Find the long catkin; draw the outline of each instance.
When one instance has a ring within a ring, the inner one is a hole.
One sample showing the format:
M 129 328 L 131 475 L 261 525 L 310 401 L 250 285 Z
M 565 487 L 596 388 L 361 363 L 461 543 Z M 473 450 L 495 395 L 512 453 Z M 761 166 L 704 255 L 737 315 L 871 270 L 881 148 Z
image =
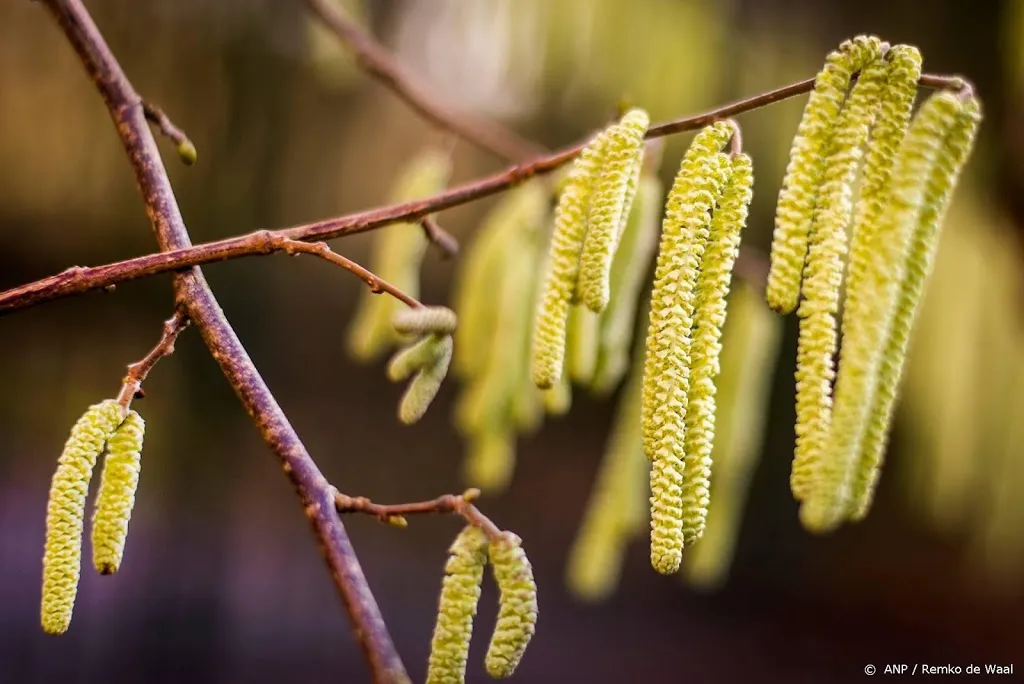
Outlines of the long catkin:
M 116 573 L 121 565 L 141 470 L 141 456 L 146 422 L 132 409 L 107 441 L 107 450 L 101 475 L 101 483 L 96 497 L 91 536 L 94 568 L 101 574 L 107 575 Z
M 503 678 L 511 676 L 519 664 L 535 632 L 538 614 L 537 589 L 531 565 L 521 545 L 521 538 L 510 532 L 504 532 L 499 539 L 492 539 L 488 548 L 495 581 L 500 593 L 497 621 L 485 658 L 485 666 L 489 675 L 495 678 Z

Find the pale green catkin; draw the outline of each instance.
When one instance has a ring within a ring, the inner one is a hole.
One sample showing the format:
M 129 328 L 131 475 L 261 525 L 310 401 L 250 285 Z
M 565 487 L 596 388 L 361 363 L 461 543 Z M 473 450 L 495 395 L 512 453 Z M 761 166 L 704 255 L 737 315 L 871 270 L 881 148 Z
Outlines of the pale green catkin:
M 696 137 L 687 152 L 668 198 L 651 299 L 644 368 L 641 415 L 645 453 L 653 462 L 651 473 L 651 563 L 663 575 L 678 571 L 683 547 L 683 519 L 682 482 L 684 466 L 684 423 L 689 385 L 690 345 L 697 274 L 709 232 L 712 211 L 721 193 L 729 158 L 719 151 L 733 133 L 728 123 L 721 122 L 705 128 Z
M 488 541 L 484 533 L 477 527 L 467 526 L 460 533 L 450 548 L 438 605 L 438 614 L 433 635 L 428 663 L 427 684 L 464 684 L 465 674 L 474 620 L 481 591 L 481 584 L 488 553 Z
M 851 216 L 853 183 L 886 78 L 886 63 L 880 57 L 864 66 L 851 92 L 827 147 L 826 169 L 813 215 L 803 288 L 803 299 L 797 312 L 800 319 L 798 342 L 796 380 L 796 443 L 791 475 L 791 488 L 796 500 L 804 500 L 817 484 L 822 461 L 827 451 L 832 409 L 832 384 L 835 377 L 835 355 L 838 345 L 838 316 L 846 242 L 846 228 Z
M 580 254 L 584 243 L 592 194 L 603 164 L 604 150 L 609 136 L 606 130 L 593 139 L 576 159 L 562 190 L 555 211 L 554 227 L 551 239 L 544 285 L 533 328 L 533 345 L 531 375 L 536 386 L 542 389 L 548 389 L 556 385 L 563 374 L 567 320 L 580 271 Z
M 635 329 L 638 302 L 658 240 L 660 214 L 664 201 L 664 187 L 653 169 L 640 174 L 635 206 L 630 214 L 614 259 L 610 276 L 611 296 L 608 306 L 601 315 L 597 369 L 592 386 L 597 393 L 606 394 L 616 387 L 628 369 L 630 348 Z
M 733 266 L 738 255 L 742 231 L 745 226 L 752 195 L 754 178 L 751 158 L 745 154 L 738 154 L 731 160 L 731 173 L 713 217 L 696 287 L 696 300 L 692 334 L 690 378 L 685 419 L 685 461 L 682 492 L 684 544 L 688 546 L 702 537 L 708 512 L 715 418 L 715 384 L 719 369 L 722 328 L 725 323 L 727 310 L 726 300 L 731 282 Z
M 81 553 L 85 503 L 94 466 L 107 440 L 124 418 L 123 408 L 115 401 L 108 400 L 90 407 L 74 425 L 61 455 L 52 481 L 47 508 L 46 537 L 43 560 L 43 578 L 41 608 L 41 625 L 46 633 L 57 635 L 66 632 L 70 624 L 80 575 Z
M 648 114 L 639 108 L 627 112 L 619 123 L 610 128 L 600 176 L 594 187 L 587 220 L 586 234 L 580 258 L 580 271 L 576 291 L 577 299 L 594 313 L 602 313 L 610 299 L 610 273 L 615 252 L 630 211 L 637 187 L 637 176 L 642 166 L 645 135 L 650 122 Z
M 569 314 L 567 328 L 567 350 L 566 362 L 568 377 L 574 383 L 580 386 L 589 386 L 593 379 L 597 365 L 600 340 L 600 315 L 583 306 L 572 306 Z
M 490 541 L 489 553 L 495 581 L 500 592 L 498 615 L 495 628 L 485 658 L 485 666 L 489 675 L 495 678 L 505 678 L 513 674 L 535 632 L 538 615 L 537 590 L 531 565 L 521 545 L 521 538 L 510 532 L 503 532 L 500 539 Z
M 747 494 L 762 446 L 762 440 L 767 419 L 769 396 L 783 332 L 782 320 L 767 307 L 761 293 L 739 280 L 730 297 L 728 319 L 724 329 L 717 400 L 711 493 L 714 505 L 709 508 L 706 529 L 700 543 L 687 550 L 681 568 L 688 583 L 706 590 L 716 589 L 727 579 L 740 529 Z
M 101 574 L 108 575 L 117 573 L 122 560 L 141 470 L 141 455 L 146 424 L 139 414 L 132 409 L 107 442 L 107 450 L 101 475 L 100 485 L 95 502 L 91 536 L 94 568 Z
M 398 414 L 400 421 L 406 424 L 413 424 L 421 419 L 438 392 L 447 372 L 452 357 L 452 338 L 448 336 L 436 338 L 440 349 L 440 354 L 434 363 L 419 370 L 413 378 L 399 404 Z
M 770 266 L 766 294 L 769 305 L 779 313 L 791 313 L 797 308 L 801 280 L 809 248 L 809 239 L 818 195 L 823 192 L 829 144 L 839 118 L 853 74 L 878 58 L 882 53 L 883 45 L 877 37 L 860 36 L 844 43 L 827 57 L 825 66 L 818 74 L 796 134 L 778 203 L 770 257 Z
M 630 538 L 642 529 L 647 518 L 646 492 L 648 484 L 648 464 L 644 456 L 638 405 L 642 390 L 642 372 L 638 364 L 627 383 L 617 407 L 615 421 L 582 522 L 569 555 L 566 578 L 568 588 L 579 598 L 586 601 L 599 601 L 608 597 L 618 584 L 626 548 Z
M 417 224 L 401 223 L 380 229 L 375 233 L 370 268 L 377 275 L 412 297 L 417 299 L 420 289 L 419 272 L 428 241 L 422 229 Z M 402 339 L 392 325 L 392 319 L 399 306 L 406 306 L 391 297 L 375 295 L 366 289 L 361 297 L 358 310 L 348 332 L 348 347 L 354 358 L 363 361 L 373 360 Z M 435 194 L 444 188 L 450 176 L 452 164 L 449 155 L 436 150 L 426 150 L 413 158 L 398 178 L 389 199 L 395 203 L 418 200 Z
M 851 519 L 859 520 L 866 516 L 871 504 L 887 442 L 891 420 L 910 337 L 919 305 L 932 268 L 942 222 L 960 174 L 972 151 L 982 116 L 980 102 L 971 96 L 963 104 L 956 122 L 940 150 L 926 188 L 922 211 L 918 217 L 901 282 L 899 296 L 882 359 L 874 406 L 866 429 L 861 456 L 853 484 Z
M 568 413 L 572 405 L 572 389 L 567 376 L 563 375 L 554 387 L 541 391 L 541 397 L 545 412 L 549 415 L 556 416 L 562 416 Z
M 389 362 L 386 371 L 387 377 L 393 382 L 398 382 L 406 379 L 414 373 L 422 369 L 435 365 L 444 354 L 444 347 L 441 336 L 431 335 L 426 335 L 411 345 L 401 350 L 394 355 Z
M 821 463 L 817 478 L 804 501 L 800 514 L 804 526 L 813 531 L 826 532 L 835 528 L 846 516 L 851 500 L 851 483 L 860 453 L 858 436 L 865 426 L 858 425 L 856 411 L 844 409 L 862 399 L 850 393 L 866 393 L 869 407 L 873 402 L 873 387 L 898 299 L 899 287 L 918 217 L 923 210 L 929 178 L 960 109 L 960 99 L 952 93 L 941 93 L 928 99 L 911 124 L 899 149 L 892 173 L 886 220 L 878 229 L 873 246 L 875 262 L 868 276 L 870 303 L 864 303 L 863 320 L 856 319 L 846 338 L 842 373 L 836 389 L 842 422 L 834 424 L 828 453 Z M 836 442 L 838 438 L 851 439 L 852 445 Z
M 454 333 L 457 327 L 457 318 L 455 312 L 443 306 L 423 306 L 414 308 L 401 309 L 396 312 L 393 319 L 394 328 L 399 333 L 405 335 L 422 335 L 430 333 L 441 335 L 450 335 Z
M 515 436 L 511 426 L 503 425 L 496 425 L 487 427 L 469 438 L 469 450 L 463 465 L 463 478 L 467 485 L 478 488 L 487 493 L 500 493 L 506 490 L 511 481 L 516 461 Z

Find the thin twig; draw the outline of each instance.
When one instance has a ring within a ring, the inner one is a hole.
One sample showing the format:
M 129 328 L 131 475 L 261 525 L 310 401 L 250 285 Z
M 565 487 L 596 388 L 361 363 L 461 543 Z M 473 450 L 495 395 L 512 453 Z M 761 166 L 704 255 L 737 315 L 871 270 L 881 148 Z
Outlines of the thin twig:
M 191 269 L 174 276 L 175 295 L 204 339 L 210 352 L 259 429 L 267 445 L 277 454 L 303 505 L 367 659 L 375 684 L 406 684 L 411 681 L 396 650 L 343 525 L 334 508 L 334 489 L 324 478 L 246 352 L 199 269 Z M 42 0 L 66 35 L 105 102 L 132 165 L 155 235 L 162 251 L 190 247 L 190 239 L 138 96 L 80 0 Z
M 133 399 L 142 397 L 142 384 L 146 379 L 153 368 L 161 359 L 174 353 L 177 337 L 189 324 L 189 319 L 183 308 L 176 308 L 172 317 L 166 320 L 163 325 L 161 338 L 149 353 L 140 360 L 128 366 L 117 400 L 127 412 Z
M 327 240 L 372 230 L 398 222 L 419 222 L 428 215 L 504 191 L 533 177 L 550 173 L 576 157 L 586 143 L 580 143 L 528 163 L 515 165 L 491 176 L 450 188 L 430 198 L 377 208 L 343 216 L 273 231 L 264 230 L 189 247 L 153 254 L 95 267 L 74 267 L 40 280 L 0 292 L 0 314 L 135 279 L 204 264 L 248 256 L 269 254 L 280 250 L 278 238 L 283 237 L 306 242 Z M 649 129 L 647 136 L 649 140 L 696 129 L 743 112 L 750 111 L 808 92 L 813 86 L 814 78 L 805 80 L 696 115 L 656 125 Z M 970 85 L 960 77 L 924 75 L 919 82 L 922 86 L 963 91 Z
M 160 133 L 175 143 L 179 156 L 185 164 L 190 166 L 195 164 L 197 160 L 197 152 L 195 146 L 183 131 L 173 123 L 165 113 L 157 106 L 149 102 L 143 101 L 142 105 L 146 118 L 157 127 Z
M 467 523 L 480 528 L 490 539 L 501 539 L 502 531 L 472 503 L 480 496 L 480 490 L 473 488 L 460 495 L 454 494 L 443 495 L 435 499 L 427 501 L 391 505 L 377 504 L 364 497 L 352 497 L 339 493 L 335 494 L 335 505 L 339 514 L 358 513 L 371 515 L 382 522 L 401 527 L 406 526 L 406 516 L 424 514 L 454 514 L 463 518 Z
M 545 150 L 495 123 L 477 119 L 455 112 L 438 101 L 424 89 L 406 72 L 389 51 L 349 19 L 337 4 L 328 0 L 306 0 L 309 9 L 353 52 L 359 66 L 367 73 L 393 92 L 423 118 L 443 129 L 452 132 L 465 140 L 506 160 L 521 161 L 543 155 Z
M 422 307 L 421 303 L 398 288 L 357 263 L 335 252 L 324 242 L 309 243 L 285 238 L 279 238 L 283 252 L 291 255 L 304 254 L 314 255 L 346 270 L 363 280 L 375 294 L 386 293 L 398 300 L 413 308 Z
M 457 255 L 459 251 L 459 243 L 455 238 L 441 227 L 433 216 L 428 215 L 422 218 L 420 223 L 428 240 L 440 250 L 446 259 Z

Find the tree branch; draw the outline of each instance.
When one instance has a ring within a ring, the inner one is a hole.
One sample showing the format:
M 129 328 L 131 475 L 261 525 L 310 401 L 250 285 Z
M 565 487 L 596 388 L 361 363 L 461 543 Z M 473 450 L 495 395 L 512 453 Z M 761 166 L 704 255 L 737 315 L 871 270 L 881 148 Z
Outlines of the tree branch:
M 174 282 L 177 299 L 201 334 L 215 360 L 262 433 L 264 439 L 280 459 L 301 500 L 366 655 L 374 682 L 381 684 L 408 683 L 409 678 L 396 651 L 345 530 L 334 508 L 334 492 L 305 448 L 235 334 L 199 269 L 193 269 L 177 274 Z M 80 0 L 42 0 L 66 35 L 106 103 L 133 168 L 155 234 L 162 250 L 188 248 L 191 243 L 153 136 L 148 128 L 142 103 Z
M 480 489 L 472 488 L 460 495 L 447 494 L 428 501 L 387 505 L 377 504 L 364 497 L 352 497 L 339 493 L 335 494 L 335 506 L 339 514 L 358 513 L 368 514 L 383 522 L 401 527 L 406 527 L 406 516 L 422 514 L 452 514 L 460 516 L 469 524 L 481 528 L 490 539 L 500 539 L 502 531 L 472 503 L 480 496 Z
M 545 153 L 544 149 L 495 123 L 476 119 L 455 112 L 436 100 L 407 73 L 387 49 L 350 20 L 337 5 L 329 0 L 304 0 L 311 11 L 353 52 L 359 66 L 368 74 L 394 93 L 424 119 L 443 129 L 453 133 L 469 142 L 506 160 L 521 161 L 537 157 Z
M 128 366 L 127 373 L 122 382 L 122 387 L 117 397 L 117 401 L 127 411 L 133 399 L 143 397 L 142 385 L 151 370 L 161 359 L 174 353 L 177 336 L 191 323 L 182 308 L 176 308 L 173 316 L 164 322 L 161 338 L 151 351 L 142 359 Z
M 274 231 L 264 230 L 189 247 L 171 250 L 95 267 L 74 267 L 40 280 L 0 292 L 0 315 L 55 299 L 82 293 L 127 281 L 199 265 L 248 256 L 270 254 L 283 249 L 281 238 L 306 242 L 327 240 L 372 230 L 398 222 L 421 222 L 429 215 L 504 191 L 533 177 L 551 173 L 577 156 L 585 145 L 585 141 L 527 163 L 514 165 L 491 176 L 450 188 L 430 198 L 382 207 Z M 655 139 L 700 128 L 716 121 L 773 104 L 809 92 L 813 87 L 814 79 L 810 78 L 702 113 L 655 125 L 648 130 L 647 139 Z M 966 91 L 972 86 L 961 77 L 922 75 L 918 85 L 925 87 Z
M 175 143 L 177 151 L 183 163 L 190 166 L 195 164 L 197 160 L 197 152 L 195 147 L 183 131 L 175 125 L 161 109 L 149 102 L 143 101 L 142 105 L 146 118 L 157 127 L 160 133 Z

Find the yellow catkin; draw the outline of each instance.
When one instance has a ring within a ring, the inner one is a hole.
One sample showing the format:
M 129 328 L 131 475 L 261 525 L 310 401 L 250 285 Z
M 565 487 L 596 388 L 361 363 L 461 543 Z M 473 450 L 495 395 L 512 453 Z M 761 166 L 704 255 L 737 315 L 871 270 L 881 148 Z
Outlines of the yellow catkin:
M 449 336 L 439 337 L 437 343 L 440 348 L 440 354 L 434 363 L 419 370 L 410 383 L 399 404 L 398 414 L 400 421 L 408 425 L 419 421 L 423 416 L 439 390 L 448 370 L 452 354 L 452 338 Z
M 569 589 L 579 598 L 586 601 L 599 601 L 608 597 L 618 584 L 626 547 L 631 537 L 642 529 L 647 517 L 646 495 L 649 463 L 644 458 L 638 406 L 642 390 L 642 375 L 639 364 L 631 375 L 618 404 L 614 426 L 579 530 L 569 556 L 566 579 Z
M 141 455 L 146 424 L 139 414 L 132 409 L 109 439 L 98 492 L 96 497 L 91 535 L 94 567 L 100 574 L 107 575 L 117 573 L 122 560 L 141 470 Z
M 668 198 L 651 299 L 644 368 L 641 415 L 645 454 L 654 461 L 651 472 L 651 561 L 654 568 L 665 575 L 678 571 L 683 547 L 682 512 L 682 481 L 684 465 L 684 423 L 689 386 L 690 336 L 695 300 L 694 293 L 698 270 L 710 227 L 710 213 L 720 195 L 728 162 L 728 157 L 719 151 L 732 134 L 732 128 L 724 122 L 705 128 L 697 135 L 687 152 Z
M 722 327 L 726 319 L 726 301 L 732 277 L 732 269 L 738 254 L 742 230 L 745 226 L 753 189 L 753 163 L 747 154 L 739 154 L 731 162 L 730 176 L 714 214 L 696 288 L 696 301 L 692 334 L 690 380 L 685 419 L 685 462 L 682 491 L 684 545 L 692 544 L 703 535 L 708 510 L 715 417 L 715 384 L 719 369 Z
M 397 332 L 404 335 L 421 335 L 429 333 L 444 335 L 451 335 L 457 329 L 457 318 L 455 312 L 443 306 L 422 306 L 414 308 L 401 309 L 395 313 L 393 320 L 394 327 Z
M 506 490 L 511 481 L 516 461 L 515 436 L 510 425 L 489 426 L 470 437 L 469 449 L 464 465 L 464 480 L 468 486 L 476 487 L 487 493 L 500 493 Z
M 73 427 L 58 462 L 57 470 L 53 476 L 47 510 L 41 609 L 41 624 L 47 634 L 61 634 L 67 631 L 71 620 L 81 568 L 81 548 L 85 502 L 93 470 L 107 440 L 124 418 L 123 410 L 116 401 L 108 400 L 90 407 Z
M 664 199 L 664 187 L 652 168 L 640 175 L 634 208 L 630 215 L 613 262 L 610 278 L 611 296 L 608 306 L 601 315 L 598 364 L 592 387 L 599 393 L 606 394 L 615 388 L 629 367 L 629 352 L 635 329 L 638 302 L 658 240 L 659 221 Z
M 562 376 L 565 351 L 567 320 L 570 306 L 573 301 L 580 270 L 580 253 L 584 243 L 591 197 L 602 167 L 604 150 L 608 135 L 604 132 L 593 139 L 575 160 L 558 200 L 547 262 L 547 271 L 533 328 L 533 348 L 531 374 L 534 382 L 540 389 L 548 389 L 554 386 Z
M 763 434 L 767 419 L 769 395 L 783 331 L 782 320 L 767 307 L 761 294 L 745 283 L 738 281 L 730 298 L 728 320 L 724 328 L 717 402 L 713 457 L 714 461 L 711 494 L 714 503 L 709 509 L 706 529 L 700 543 L 687 551 L 682 568 L 686 581 L 707 591 L 719 587 L 728 576 L 739 531 L 748 490 L 761 451 Z
M 957 119 L 939 151 L 925 189 L 922 209 L 917 218 L 901 278 L 895 312 L 883 352 L 874 405 L 866 429 L 862 454 L 853 485 L 851 519 L 863 519 L 870 507 L 888 437 L 889 427 L 916 313 L 931 271 L 943 218 L 961 171 L 972 151 L 977 130 L 981 120 L 981 106 L 976 98 L 970 97 L 962 104 Z M 948 96 L 939 93 L 932 98 Z
M 383 228 L 375 234 L 370 269 L 379 276 L 412 297 L 419 297 L 419 270 L 428 241 L 420 227 L 414 224 L 403 223 Z M 374 294 L 367 289 L 362 294 L 357 312 L 348 332 L 348 345 L 350 353 L 358 360 L 367 361 L 376 358 L 401 339 L 392 324 L 393 314 L 404 305 L 393 298 Z M 414 157 L 398 178 L 389 199 L 395 203 L 417 200 L 435 194 L 444 188 L 450 176 L 452 164 L 449 155 L 433 150 L 427 150 Z
M 435 335 L 426 335 L 411 345 L 399 351 L 390 359 L 386 371 L 387 377 L 395 383 L 406 379 L 414 373 L 424 368 L 432 366 L 438 362 L 444 354 L 443 337 Z
M 566 359 L 567 372 L 570 380 L 580 386 L 589 386 L 593 380 L 597 365 L 600 340 L 600 315 L 583 306 L 573 306 L 569 313 L 567 328 Z
M 796 309 L 800 292 L 800 284 L 809 248 L 809 238 L 818 193 L 823 191 L 829 143 L 837 123 L 853 74 L 880 56 L 883 44 L 875 37 L 860 36 L 844 43 L 827 57 L 825 66 L 818 74 L 796 134 L 778 202 L 771 252 L 771 261 L 766 294 L 769 305 L 779 313 L 790 313 Z
M 438 614 L 433 635 L 428 663 L 427 684 L 463 684 L 465 676 L 474 619 L 480 595 L 484 568 L 487 562 L 488 546 L 487 538 L 479 528 L 467 525 L 458 536 L 450 548 L 438 605 Z
M 538 615 L 537 590 L 531 565 L 521 545 L 521 538 L 510 532 L 503 532 L 500 538 L 490 541 L 489 553 L 495 581 L 500 592 L 498 615 L 495 628 L 485 658 L 485 666 L 489 675 L 495 678 L 505 678 L 513 674 L 535 632 Z
M 803 287 L 803 299 L 797 312 L 800 319 L 798 342 L 796 380 L 796 444 L 791 476 L 791 488 L 797 500 L 803 500 L 816 484 L 819 467 L 826 451 L 832 412 L 832 383 L 835 378 L 834 356 L 838 345 L 838 315 L 846 244 L 846 228 L 852 212 L 852 192 L 858 166 L 886 77 L 886 63 L 877 59 L 865 66 L 852 90 L 827 147 L 827 155 L 823 184 L 819 191 L 812 224 Z
M 610 274 L 613 258 L 622 232 L 629 215 L 637 186 L 636 178 L 642 166 L 645 135 L 650 122 L 648 114 L 640 109 L 633 109 L 626 114 L 617 125 L 610 128 L 599 179 L 594 186 L 587 222 L 586 234 L 580 258 L 580 272 L 576 289 L 577 299 L 594 313 L 602 313 L 610 299 Z

